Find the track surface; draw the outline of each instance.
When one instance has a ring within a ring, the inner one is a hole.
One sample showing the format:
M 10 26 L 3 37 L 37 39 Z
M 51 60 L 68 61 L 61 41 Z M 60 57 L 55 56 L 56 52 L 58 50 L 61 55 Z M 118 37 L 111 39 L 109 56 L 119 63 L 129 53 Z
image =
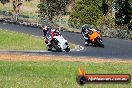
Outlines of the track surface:
M 37 54 L 44 54 L 61 55 L 66 55 L 79 57 L 77 56 L 95 57 L 102 57 L 107 59 L 108 58 L 114 58 L 127 59 L 125 60 L 130 59 L 132 59 L 132 41 L 128 40 L 124 40 L 111 38 L 103 37 L 103 41 L 105 46 L 105 48 L 96 47 L 90 46 L 85 47 L 84 45 L 84 41 L 81 35 L 81 34 L 72 33 L 66 32 L 62 32 L 62 34 L 65 38 L 66 39 L 70 42 L 84 47 L 84 50 L 80 51 L 72 51 L 68 53 L 66 52 L 28 52 L 24 51 L 26 52 L 22 52 L 20 53 L 24 53 L 28 54 L 26 53 Z M 20 32 L 37 36 L 42 36 L 43 34 L 42 29 L 37 28 L 33 28 L 20 25 L 11 24 L 3 23 L 0 22 L 0 28 L 4 29 L 9 30 Z

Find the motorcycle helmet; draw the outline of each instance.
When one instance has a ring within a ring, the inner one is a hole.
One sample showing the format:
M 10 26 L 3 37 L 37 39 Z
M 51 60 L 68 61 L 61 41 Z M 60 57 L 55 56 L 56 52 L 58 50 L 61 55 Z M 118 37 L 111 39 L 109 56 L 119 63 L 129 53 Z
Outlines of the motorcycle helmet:
M 85 31 L 87 29 L 84 27 L 82 27 L 82 31 Z
M 58 36 L 59 34 L 59 33 L 56 29 L 52 29 L 52 30 L 54 33 L 54 35 Z

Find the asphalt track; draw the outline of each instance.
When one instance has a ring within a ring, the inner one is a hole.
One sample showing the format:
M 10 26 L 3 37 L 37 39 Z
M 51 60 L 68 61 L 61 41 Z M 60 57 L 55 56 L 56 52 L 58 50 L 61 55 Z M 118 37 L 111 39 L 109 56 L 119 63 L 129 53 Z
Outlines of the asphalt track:
M 83 46 L 84 48 L 83 50 L 79 51 L 63 52 L 51 52 L 47 51 L 41 52 L 29 52 L 23 51 L 25 52 L 20 51 L 20 53 L 33 54 L 44 54 L 61 55 L 66 55 L 80 57 L 78 56 L 92 57 L 107 58 L 105 59 L 110 58 L 117 58 L 121 59 L 128 60 L 132 59 L 132 41 L 130 40 L 126 40 L 111 38 L 103 37 L 103 42 L 105 46 L 105 48 L 96 47 L 90 46 L 84 46 L 84 41 L 81 35 L 81 34 L 65 32 L 61 32 L 65 39 L 69 40 L 68 41 L 77 45 Z M 0 22 L 0 28 L 4 29 L 9 30 L 20 32 L 33 35 L 38 36 L 42 36 L 43 34 L 42 30 L 38 28 L 26 27 L 27 26 L 13 24 L 3 23 Z

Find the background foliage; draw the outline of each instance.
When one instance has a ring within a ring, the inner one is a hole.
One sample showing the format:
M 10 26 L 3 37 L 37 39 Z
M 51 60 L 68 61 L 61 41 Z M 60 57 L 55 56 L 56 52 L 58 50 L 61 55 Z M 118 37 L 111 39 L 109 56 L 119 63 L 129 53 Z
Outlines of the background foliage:
M 69 0 L 41 0 L 39 6 L 38 4 L 38 8 L 41 9 L 39 11 L 40 15 L 42 18 L 46 18 L 46 17 L 50 19 L 48 20 L 52 20 L 54 17 L 55 16 L 61 14 L 63 15 L 66 14 L 66 5 L 68 4 Z
M 8 3 L 10 0 L 0 0 L 1 3 L 4 4 Z
M 77 0 L 75 3 L 75 8 L 74 6 L 73 13 L 72 11 L 69 18 L 69 22 L 74 22 L 75 24 L 79 23 L 77 24 L 84 24 L 89 23 L 87 24 L 92 24 L 96 25 L 97 19 L 100 19 L 98 18 L 102 17 L 103 14 L 102 13 L 101 7 L 100 7 L 102 3 L 102 1 L 100 0 L 96 0 L 96 2 L 95 2 L 92 0 Z

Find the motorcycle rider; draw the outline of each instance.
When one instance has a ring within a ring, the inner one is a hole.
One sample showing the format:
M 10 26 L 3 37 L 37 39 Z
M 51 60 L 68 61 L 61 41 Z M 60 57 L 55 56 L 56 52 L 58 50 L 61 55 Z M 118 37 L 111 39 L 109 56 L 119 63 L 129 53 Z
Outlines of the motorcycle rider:
M 81 29 L 82 29 L 81 34 L 82 32 L 82 35 L 85 40 L 85 45 L 86 47 L 89 43 L 88 41 L 89 39 L 89 38 L 88 34 L 92 31 L 98 31 L 94 29 L 92 29 L 91 25 L 87 24 L 84 24 Z
M 47 26 L 46 25 L 43 29 L 44 36 L 45 40 L 45 42 L 49 48 L 48 50 L 51 50 L 52 47 L 51 42 L 53 36 L 57 36 L 62 34 L 59 32 L 59 30 L 52 28 L 51 28 Z
M 51 47 L 50 43 L 49 38 L 48 39 L 51 29 L 51 28 L 46 25 L 43 25 L 42 30 L 43 28 L 43 37 L 46 44 L 47 44 L 48 49 L 49 51 Z
M 43 37 L 46 37 L 48 30 L 50 30 L 50 28 L 46 25 L 44 26 L 43 26 L 42 30 L 43 28 Z

